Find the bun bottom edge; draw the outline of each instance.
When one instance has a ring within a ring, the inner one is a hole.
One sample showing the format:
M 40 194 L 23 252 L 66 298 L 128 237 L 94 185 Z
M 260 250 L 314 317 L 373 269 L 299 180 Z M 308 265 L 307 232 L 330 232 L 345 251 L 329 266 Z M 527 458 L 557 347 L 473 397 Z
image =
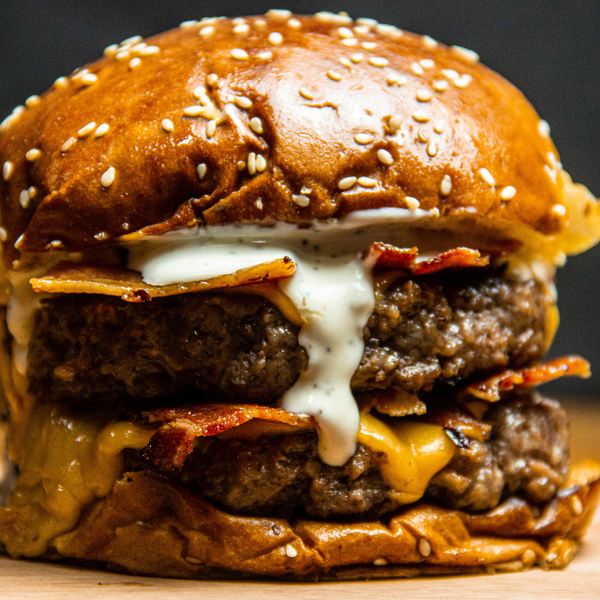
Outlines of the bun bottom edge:
M 276 579 L 296 581 L 311 581 L 395 578 L 438 575 L 514 572 L 537 566 L 547 569 L 564 568 L 573 558 L 590 523 L 600 496 L 600 467 L 591 461 L 573 469 L 568 485 L 547 505 L 539 509 L 518 498 L 509 498 L 494 510 L 474 514 L 442 508 L 422 503 L 408 506 L 385 522 L 332 523 L 301 520 L 291 523 L 282 519 L 239 517 L 220 510 L 199 496 L 153 472 L 128 473 L 116 483 L 109 495 L 90 506 L 74 530 L 55 538 L 52 550 L 45 557 L 139 575 L 194 579 Z

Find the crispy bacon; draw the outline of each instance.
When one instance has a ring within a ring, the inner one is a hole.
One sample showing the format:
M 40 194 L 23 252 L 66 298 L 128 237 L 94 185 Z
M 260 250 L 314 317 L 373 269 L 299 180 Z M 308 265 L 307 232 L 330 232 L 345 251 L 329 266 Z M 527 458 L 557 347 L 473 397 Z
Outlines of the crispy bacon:
M 389 389 L 368 391 L 354 394 L 361 413 L 366 414 L 373 408 L 380 413 L 395 417 L 400 417 L 412 415 L 421 415 L 425 414 L 427 409 L 425 403 L 416 396 L 403 390 L 397 390 Z
M 418 248 L 398 248 L 391 245 L 380 243 L 374 243 L 370 247 L 366 257 L 366 262 L 380 268 L 389 268 L 406 270 L 415 275 L 428 275 L 449 268 L 481 267 L 489 265 L 490 255 L 482 256 L 478 250 L 460 247 L 446 251 L 430 259 L 418 262 Z
M 461 397 L 472 396 L 491 402 L 500 400 L 502 392 L 514 389 L 530 388 L 564 376 L 576 376 L 584 378 L 590 377 L 590 364 L 582 358 L 577 356 L 567 356 L 544 364 L 520 370 L 508 370 L 482 381 L 469 385 L 462 393 Z
M 288 256 L 228 274 L 201 281 L 160 286 L 149 285 L 143 281 L 140 273 L 128 269 L 69 262 L 63 262 L 52 269 L 43 277 L 31 279 L 31 284 L 35 292 L 63 293 L 88 293 L 118 296 L 129 302 L 144 302 L 156 297 L 176 295 L 185 293 L 227 288 L 272 281 L 291 277 L 295 273 L 296 265 Z
M 459 431 L 466 436 L 476 439 L 481 442 L 485 441 L 490 436 L 492 429 L 491 425 L 484 423 L 461 411 L 459 406 L 454 405 L 451 410 L 436 410 L 425 415 L 424 420 L 429 423 L 439 425 L 445 429 Z
M 207 437 L 219 434 L 254 420 L 260 420 L 266 428 L 275 425 L 286 425 L 295 428 L 315 428 L 317 424 L 316 419 L 308 415 L 293 413 L 278 408 L 253 405 L 239 405 L 214 404 L 195 407 L 171 408 L 164 408 L 143 412 L 135 416 L 138 421 L 148 424 L 163 423 L 153 436 L 141 455 L 145 461 L 159 468 L 178 469 L 182 467 L 188 455 L 192 452 L 194 440 L 198 437 Z

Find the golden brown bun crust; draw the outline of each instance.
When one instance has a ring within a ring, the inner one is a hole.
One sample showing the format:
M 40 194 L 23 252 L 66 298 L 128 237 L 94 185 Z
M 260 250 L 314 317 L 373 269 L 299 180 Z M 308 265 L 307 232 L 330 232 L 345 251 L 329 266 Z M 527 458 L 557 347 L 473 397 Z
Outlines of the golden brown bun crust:
M 410 506 L 387 524 L 377 523 L 347 524 L 301 521 L 291 524 L 282 519 L 238 517 L 224 513 L 193 493 L 152 472 L 129 473 L 117 483 L 109 496 L 93 505 L 74 531 L 55 539 L 55 546 L 60 556 L 89 561 L 99 561 L 139 574 L 193 578 L 273 577 L 283 579 L 343 579 L 416 576 L 426 574 L 451 574 L 503 570 L 521 570 L 536 564 L 549 568 L 562 568 L 570 561 L 591 519 L 600 491 L 595 466 L 594 481 L 580 483 L 562 491 L 537 515 L 523 500 L 511 499 L 489 512 L 472 515 L 422 504 Z
M 352 211 L 382 207 L 407 207 L 406 196 L 418 199 L 423 210 L 438 207 L 442 216 L 471 212 L 491 218 L 521 223 L 545 234 L 559 232 L 565 218 L 551 209 L 563 198 L 555 148 L 540 124 L 540 119 L 521 93 L 499 76 L 455 50 L 413 34 L 363 25 L 353 31 L 357 42 L 343 42 L 351 30 L 310 17 L 300 17 L 297 29 L 284 19 L 267 16 L 247 19 L 248 30 L 226 19 L 171 31 L 145 41 L 150 51 L 138 46 L 106 57 L 60 83 L 5 126 L 0 145 L 0 167 L 7 161 L 14 165 L 8 181 L 0 178 L 1 222 L 7 233 L 7 259 L 17 255 L 11 247 L 23 232 L 19 251 L 78 250 L 110 241 L 118 236 L 169 221 L 152 232 L 200 220 L 213 224 L 274 219 L 295 223 L 341 216 Z M 192 92 L 203 85 L 215 109 L 202 116 L 184 116 L 184 108 L 203 104 Z M 250 151 L 266 158 L 266 170 L 252 174 L 238 163 L 248 161 Z M 344 192 L 337 185 L 345 177 L 375 178 L 374 187 L 357 184 Z M 102 175 L 112 167 L 115 179 L 108 188 L 101 184 Z M 394 161 L 389 165 L 378 158 L 378 150 L 387 150 Z M 209 119 L 218 115 L 215 134 L 207 138 Z M 501 193 L 508 185 L 516 189 L 515 197 L 502 200 Z M 389 119 L 398 114 L 401 128 L 393 135 Z M 446 197 L 440 189 L 445 176 L 453 186 Z M 303 194 L 310 199 L 308 206 L 300 206 L 293 196 Z M 251 129 L 250 120 L 259 117 L 263 134 Z M 358 143 L 354 137 L 361 134 L 374 138 L 370 143 Z M 96 136 L 97 126 L 109 125 L 105 135 Z M 206 164 L 206 175 L 200 180 L 197 165 Z M 20 193 L 33 187 L 35 196 L 29 199 Z M 172 121 L 172 133 L 162 126 L 164 118 Z M 68 150 L 61 150 L 70 137 L 74 141 Z M 77 133 L 91 122 L 88 135 Z M 210 74 L 219 76 L 211 85 Z

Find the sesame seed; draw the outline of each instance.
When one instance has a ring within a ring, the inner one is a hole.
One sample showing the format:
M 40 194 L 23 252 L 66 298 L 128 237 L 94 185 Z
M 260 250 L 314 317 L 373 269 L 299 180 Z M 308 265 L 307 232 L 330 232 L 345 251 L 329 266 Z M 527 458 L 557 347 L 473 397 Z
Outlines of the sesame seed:
M 238 171 L 243 171 L 246 167 L 246 162 L 244 161 L 238 161 L 237 166 Z
M 572 509 L 575 515 L 581 515 L 583 512 L 583 507 L 582 503 L 580 499 L 577 495 L 574 495 L 571 499 L 571 503 Z
M 267 166 L 267 163 L 265 158 L 260 154 L 259 153 L 256 157 L 256 169 L 258 172 L 262 172 L 266 170 Z
M 63 152 L 67 152 L 77 141 L 76 137 L 71 137 L 62 144 L 61 151 Z
M 419 551 L 422 556 L 426 558 L 430 556 L 432 550 L 431 546 L 429 542 L 426 538 L 422 538 L 419 540 L 418 547 Z
M 445 91 L 448 87 L 448 81 L 444 80 L 437 80 L 432 83 L 432 87 L 435 91 L 440 92 L 441 92 Z
M 433 126 L 434 132 L 438 133 L 439 134 L 443 133 L 445 127 L 445 123 L 442 121 L 436 121 Z
M 141 64 L 141 59 L 138 57 L 134 57 L 136 58 L 131 59 L 129 63 L 129 68 L 132 69 L 136 68 L 137 67 Z
M 434 217 L 439 218 L 440 214 L 439 208 L 435 207 L 429 211 L 429 214 Z
M 93 132 L 96 128 L 96 123 L 94 122 L 90 122 L 92 123 L 89 123 L 85 126 L 80 129 L 79 129 L 77 133 L 79 137 L 85 137 Z
M 307 207 L 310 203 L 310 199 L 309 197 L 302 194 L 298 195 L 294 194 L 292 197 L 293 202 L 295 202 L 298 206 L 303 207 Z
M 431 141 L 427 146 L 427 150 L 426 148 L 427 153 L 430 157 L 434 157 L 437 155 L 438 151 L 438 146 L 436 142 L 435 141 Z
M 143 41 L 143 37 L 138 35 L 137 35 L 126 39 L 122 41 L 120 45 L 121 47 L 126 46 L 133 45 Z
M 377 558 L 379 559 L 375 559 L 373 563 L 376 566 L 384 566 L 388 565 L 388 561 L 384 558 Z
M 115 59 L 118 61 L 124 61 L 130 58 L 130 53 L 127 51 L 120 51 L 115 55 Z
M 130 48 L 128 50 L 132 53 L 137 54 L 147 46 L 146 42 L 142 42 L 137 44 Z
M 118 49 L 118 45 L 117 44 L 114 44 L 110 45 L 104 49 L 104 55 L 108 57 L 113 56 L 117 53 Z
M 26 159 L 31 162 L 37 161 L 41 156 L 41 152 L 38 148 L 33 148 L 26 153 Z
M 358 18 L 357 20 L 356 18 L 356 23 L 361 26 L 374 27 L 378 26 L 378 21 L 374 19 L 370 18 Z
M 506 186 L 508 187 L 503 188 L 500 194 L 501 199 L 506 200 L 512 199 L 516 194 L 516 190 L 515 187 L 511 186 Z
M 27 190 L 21 190 L 19 198 L 19 202 L 22 208 L 25 209 L 28 207 L 30 199 L 29 194 Z
M 461 58 L 467 62 L 471 63 L 475 63 L 479 62 L 480 58 L 478 54 L 472 50 L 459 46 L 452 46 L 451 51 Z
M 21 244 L 22 240 L 23 240 L 24 234 L 21 234 L 17 239 L 14 245 L 14 246 L 17 250 Z
M 455 70 L 451 69 L 444 69 L 440 72 L 448 79 L 452 81 L 456 79 L 459 77 L 459 73 Z
M 388 123 L 388 127 L 391 133 L 394 134 L 400 129 L 402 122 L 401 116 L 399 115 L 395 115 L 390 118 L 390 119 Z
M 242 17 L 237 17 L 232 20 L 234 25 L 244 24 L 246 22 L 244 18 Z
M 263 19 L 257 19 L 254 21 L 254 25 L 258 28 L 263 29 L 267 26 L 267 22 Z
M 298 553 L 296 549 L 291 544 L 287 544 L 285 547 L 285 553 L 288 557 L 292 558 L 296 557 Z
M 440 194 L 443 196 L 447 196 L 451 193 L 452 189 L 452 181 L 449 175 L 445 175 L 442 180 L 440 186 Z
M 418 140 L 424 143 L 428 142 L 430 138 L 429 133 L 426 129 L 422 128 L 420 128 L 418 132 Z
M 391 165 L 395 162 L 394 161 L 393 157 L 390 152 L 384 149 L 380 149 L 377 153 L 378 160 L 382 163 L 386 165 Z
M 207 166 L 205 163 L 201 163 L 196 167 L 197 174 L 200 180 L 201 180 L 205 177 L 207 170 Z
M 435 66 L 435 62 L 431 59 L 423 59 L 419 61 L 419 64 L 425 69 L 431 69 Z
M 185 29 L 190 29 L 199 24 L 199 22 L 195 20 L 190 20 L 182 22 L 179 26 L 180 28 Z
M 237 96 L 234 100 L 235 104 L 239 107 L 244 109 L 248 109 L 252 107 L 253 103 L 250 99 L 244 96 Z
M 106 122 L 97 127 L 96 131 L 95 132 L 95 137 L 101 137 L 105 135 L 109 130 L 109 126 Z
M 207 123 L 206 128 L 206 134 L 208 138 L 212 137 L 216 131 L 216 128 L 217 124 L 216 120 L 211 120 Z
M 104 232 L 100 232 L 100 233 L 94 235 L 94 238 L 99 241 L 102 241 L 108 239 L 108 233 Z
M 338 188 L 341 190 L 347 190 L 351 188 L 355 185 L 357 181 L 356 177 L 350 176 L 352 177 L 346 177 L 342 179 L 338 182 Z
M 337 31 L 340 38 L 345 39 L 354 37 L 354 34 L 352 30 L 347 27 L 339 27 Z
M 292 18 L 287 21 L 287 26 L 292 29 L 297 30 L 301 28 L 301 23 L 297 18 Z
M 30 186 L 27 191 L 30 199 L 34 199 L 37 194 L 38 189 L 34 186 Z
M 357 45 L 358 44 L 358 40 L 355 38 L 347 38 L 342 40 L 342 44 L 347 47 L 353 47 Z
M 157 46 L 148 46 L 139 51 L 140 56 L 146 57 L 156 55 L 160 52 L 160 48 Z
M 378 182 L 377 180 L 369 177 L 361 177 L 359 178 L 358 179 L 358 184 L 363 187 L 371 188 L 376 186 Z
M 206 88 L 203 86 L 199 86 L 194 89 L 192 93 L 195 98 L 199 100 L 206 97 Z
M 250 126 L 252 130 L 256 133 L 261 134 L 264 132 L 262 120 L 261 119 L 257 117 L 253 117 L 250 121 Z
M 521 561 L 526 565 L 531 565 L 536 559 L 536 555 L 534 551 L 530 549 L 528 549 L 522 554 L 521 559 Z
M 32 95 L 26 99 L 25 104 L 28 108 L 31 108 L 38 105 L 41 101 L 40 97 L 36 95 Z
M 350 60 L 348 58 L 344 57 L 341 57 L 339 61 L 341 64 L 349 69 L 351 69 L 352 68 L 352 64 Z
M 256 153 L 252 152 L 248 155 L 247 165 L 248 171 L 250 175 L 254 175 L 256 172 Z
M 184 558 L 186 559 L 185 560 L 191 564 L 202 564 L 202 561 L 193 557 L 189 556 L 188 556 Z
M 370 65 L 378 67 L 383 67 L 388 66 L 389 62 L 386 58 L 380 57 L 370 57 L 368 61 Z
M 102 176 L 100 180 L 101 185 L 105 188 L 106 188 L 110 187 L 113 183 L 115 179 L 115 169 L 111 166 Z
M 372 42 L 366 41 L 361 44 L 362 47 L 367 50 L 374 50 L 377 46 L 378 45 L 374 42 Z
M 355 142 L 359 144 L 364 145 L 369 144 L 373 142 L 375 138 L 371 135 L 367 134 L 358 134 L 354 136 L 354 138 Z
M 495 179 L 487 168 L 481 168 L 478 172 L 479 175 L 482 180 L 483 181 L 492 187 L 495 186 Z
M 416 111 L 412 116 L 413 119 L 418 122 L 427 122 L 430 120 L 430 116 L 426 113 L 422 111 Z
M 342 75 L 335 71 L 331 70 L 330 69 L 327 73 L 327 76 L 331 79 L 338 82 L 342 80 Z
M 281 33 L 277 32 L 273 32 L 268 36 L 268 40 L 271 45 L 276 46 L 281 45 L 283 42 L 283 37 Z
M 4 181 L 9 181 L 11 178 L 14 171 L 14 164 L 10 161 L 6 161 L 3 165 L 3 170 L 2 172 Z
M 270 9 L 265 15 L 273 19 L 284 20 L 289 18 L 292 16 L 292 12 L 290 10 L 280 9 Z
M 564 205 L 560 204 L 554 204 L 551 210 L 554 214 L 561 216 L 565 216 L 566 214 L 566 208 Z
M 541 136 L 546 138 L 550 137 L 550 127 L 547 121 L 541 119 L 538 123 L 538 132 L 539 132 Z
M 351 55 L 350 59 L 353 63 L 357 64 L 361 62 L 364 58 L 364 54 L 360 53 L 355 53 Z
M 435 48 L 438 44 L 438 42 L 434 39 L 428 35 L 425 35 L 421 37 L 424 45 L 429 48 Z
M 1 227 L 0 228 L 0 241 L 6 241 L 7 237 L 7 232 L 5 228 Z
M 313 94 L 306 88 L 300 88 L 299 92 L 301 96 L 305 97 L 304 98 L 309 100 L 313 100 L 314 98 Z
M 212 73 L 213 74 L 209 74 L 206 78 L 206 81 L 209 86 L 214 86 L 218 81 L 218 77 L 216 74 Z
M 174 125 L 171 119 L 166 118 L 162 120 L 161 125 L 162 128 L 165 132 L 170 133 L 174 130 Z
M 433 97 L 433 96 L 430 91 L 424 90 L 420 90 L 418 91 L 417 92 L 416 97 L 419 102 L 429 102 Z
M 262 60 L 269 60 L 273 58 L 273 53 L 270 51 L 265 51 L 261 52 L 256 55 L 257 57 L 258 58 Z
M 464 74 L 459 77 L 453 80 L 453 85 L 458 88 L 463 88 L 467 87 L 472 80 L 471 76 L 467 74 Z
M 86 73 L 79 78 L 79 81 L 83 84 L 87 86 L 91 85 L 97 82 L 98 78 L 95 74 L 91 73 Z
M 403 36 L 403 32 L 395 26 L 391 25 L 383 24 L 379 24 L 377 27 L 377 32 L 385 36 L 390 37 L 393 39 L 397 39 Z
M 60 248 L 63 246 L 63 242 L 60 240 L 54 240 L 50 242 L 50 246 L 54 248 Z M 22 237 L 22 235 L 17 242 L 18 243 Z
M 237 48 L 235 48 L 231 50 L 231 57 L 236 60 L 243 61 L 250 59 L 248 54 L 245 50 Z
M 416 210 L 420 207 L 420 203 L 418 199 L 414 198 L 415 197 L 406 196 L 404 199 L 407 205 L 410 210 Z
M 69 82 L 67 78 L 65 77 L 60 77 L 55 80 L 53 86 L 60 89 L 61 88 L 63 89 L 67 87 Z
M 244 35 L 248 34 L 250 30 L 250 26 L 246 23 L 241 23 L 236 25 L 233 29 L 233 33 L 236 35 Z
M 305 186 L 303 186 L 300 193 L 305 195 L 311 193 L 312 189 Z
M 424 74 L 424 70 L 422 66 L 418 63 L 417 62 L 413 62 L 411 66 L 411 69 L 415 75 L 421 76 Z
M 346 13 L 341 13 L 337 14 L 327 11 L 322 11 L 315 13 L 315 20 L 325 23 L 342 24 L 348 24 L 352 23 L 352 19 L 349 18 Z
M 257 198 L 255 201 L 255 206 L 260 210 L 264 209 L 263 208 L 263 203 L 261 198 Z
M 196 117 L 202 115 L 206 111 L 205 107 L 198 105 L 194 105 L 184 108 L 183 111 L 184 115 L 190 117 Z
M 366 25 L 360 25 L 355 27 L 354 26 L 353 30 L 356 34 L 363 35 L 367 35 L 370 31 L 370 27 Z

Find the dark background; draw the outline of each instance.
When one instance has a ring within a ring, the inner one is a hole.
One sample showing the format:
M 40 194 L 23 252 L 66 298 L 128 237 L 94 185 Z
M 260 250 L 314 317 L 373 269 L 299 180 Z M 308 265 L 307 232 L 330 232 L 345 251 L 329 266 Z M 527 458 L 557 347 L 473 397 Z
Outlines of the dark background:
M 520 88 L 550 125 L 565 168 L 575 180 L 585 184 L 600 197 L 600 2 L 596 0 L 400 0 L 289 1 L 275 6 L 272 1 L 196 0 L 0 0 L 0 120 L 30 95 L 45 91 L 56 78 L 100 57 L 105 47 L 133 35 L 149 36 L 178 25 L 181 21 L 209 16 L 231 16 L 262 13 L 273 7 L 288 8 L 299 13 L 312 13 L 318 10 L 346 11 L 353 17 L 369 17 L 452 44 L 456 44 L 477 50 L 484 63 L 500 73 Z M 600 320 L 597 316 L 600 305 L 600 249 L 596 248 L 583 256 L 572 258 L 558 276 L 559 302 L 562 322 L 551 354 L 580 353 L 591 361 L 597 377 L 587 381 L 567 380 L 551 385 L 555 393 L 600 395 Z

